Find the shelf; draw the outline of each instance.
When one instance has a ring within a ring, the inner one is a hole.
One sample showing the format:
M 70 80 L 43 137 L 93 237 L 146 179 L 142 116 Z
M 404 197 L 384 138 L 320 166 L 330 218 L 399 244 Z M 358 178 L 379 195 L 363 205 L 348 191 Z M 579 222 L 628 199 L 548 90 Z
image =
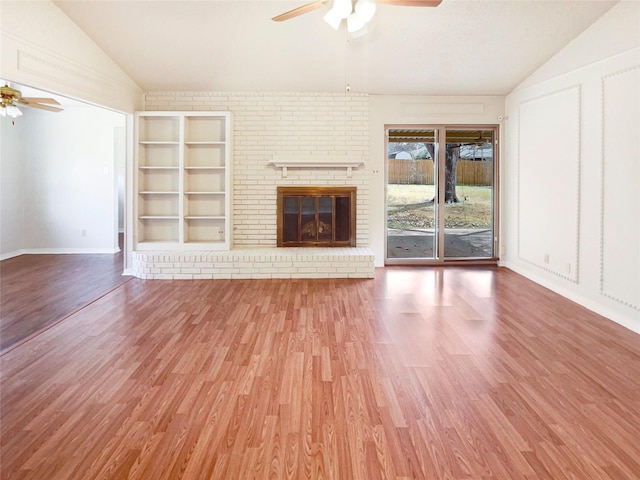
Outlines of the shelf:
M 190 243 L 220 243 L 225 242 L 225 226 L 226 218 L 223 216 L 192 216 L 188 218 L 186 223 L 187 227 L 185 231 L 185 242 Z
M 139 168 L 178 168 L 179 162 L 179 152 L 178 143 L 145 142 L 141 142 L 138 146 L 138 162 Z
M 226 165 L 226 145 L 224 142 L 208 143 L 192 143 L 186 143 L 185 153 L 185 167 L 215 167 L 224 168 Z
M 163 243 L 172 244 L 178 244 L 179 240 L 179 224 L 178 217 L 156 216 L 142 216 L 138 218 L 138 242 L 143 243 L 153 242 L 157 244 Z
M 152 245 L 156 246 L 156 248 L 161 245 L 173 245 L 178 243 L 178 241 L 169 239 L 170 240 L 159 239 L 157 240 L 145 240 L 141 243 L 148 245 Z
M 226 192 L 222 191 L 189 191 L 184 193 L 187 195 L 225 195 Z
M 141 195 L 177 195 L 180 193 L 176 191 L 139 191 L 138 193 Z
M 231 114 L 227 112 L 154 112 L 136 112 L 137 137 L 134 142 L 137 165 L 135 187 L 137 191 L 135 198 L 134 215 L 136 219 L 135 247 L 148 250 L 155 248 L 185 249 L 187 244 L 197 243 L 203 248 L 217 250 L 230 248 L 232 231 L 230 194 L 232 185 L 231 170 Z
M 317 169 L 345 169 L 349 179 L 352 175 L 352 169 L 361 167 L 365 164 L 362 158 L 337 156 L 301 155 L 292 156 L 278 156 L 273 158 L 268 164 L 282 169 L 282 178 L 287 177 L 287 168 L 293 168 L 306 169 L 310 170 Z
M 212 144 L 218 142 L 222 143 L 227 141 L 226 134 L 229 118 L 226 116 L 197 115 L 189 114 L 185 116 L 185 143 L 190 144 L 202 143 L 207 144 Z
M 226 198 L 224 194 L 208 193 L 194 193 L 189 195 L 187 200 L 185 200 L 185 218 L 194 218 L 211 217 L 224 218 L 227 206 L 226 203 Z
M 210 166 L 211 167 L 203 166 L 187 166 L 186 165 L 185 170 L 217 170 L 224 171 L 226 167 Z
M 180 192 L 179 183 L 180 171 L 176 168 L 151 168 L 140 168 L 138 179 L 138 190 L 146 192 Z
M 139 169 L 144 170 L 174 170 L 178 171 L 180 167 L 172 166 L 139 166 Z
M 154 143 L 161 144 L 178 143 L 180 140 L 180 117 L 176 115 L 164 113 L 155 113 L 138 117 L 138 133 L 139 143 L 145 143 L 149 144 Z
M 185 190 L 190 192 L 209 191 L 225 191 L 225 172 L 221 170 L 187 170 L 185 176 Z
M 224 241 L 222 240 L 216 241 L 218 240 L 188 240 L 184 243 L 188 244 L 207 245 L 224 245 Z

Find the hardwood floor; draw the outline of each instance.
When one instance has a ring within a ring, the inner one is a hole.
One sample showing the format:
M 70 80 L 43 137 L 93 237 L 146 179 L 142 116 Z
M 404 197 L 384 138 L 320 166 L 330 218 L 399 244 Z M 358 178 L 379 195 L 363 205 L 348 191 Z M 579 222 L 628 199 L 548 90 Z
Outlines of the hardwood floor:
M 296 479 L 640 479 L 640 337 L 504 268 L 378 268 L 374 280 L 303 280 L 129 281 L 1 357 L 1 479 L 249 479 L 253 478 Z
M 33 335 L 49 327 L 119 285 L 129 280 L 131 277 L 123 277 L 123 254 L 114 254 L 23 255 L 0 262 L 0 354 L 7 351 Z

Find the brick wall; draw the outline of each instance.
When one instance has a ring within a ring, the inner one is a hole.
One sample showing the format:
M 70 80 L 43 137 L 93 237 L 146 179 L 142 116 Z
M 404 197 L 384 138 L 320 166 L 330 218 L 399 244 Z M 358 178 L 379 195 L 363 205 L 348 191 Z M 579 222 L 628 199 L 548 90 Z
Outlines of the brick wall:
M 240 248 L 229 251 L 187 251 L 183 252 L 169 251 L 133 251 L 133 273 L 137 278 L 161 280 L 229 279 L 288 278 L 375 278 L 374 255 L 368 247 L 308 248 L 294 247 L 288 248 L 260 247 L 255 249 L 247 248 Z
M 366 246 L 369 242 L 368 218 L 369 206 L 369 177 L 367 163 L 369 155 L 369 97 L 365 94 L 285 93 L 252 92 L 248 93 L 202 92 L 148 92 L 145 96 L 145 110 L 178 110 L 231 111 L 233 118 L 234 143 L 233 166 L 233 241 L 235 246 L 276 246 L 276 186 L 281 185 L 325 185 L 357 187 L 357 246 Z M 274 157 L 291 155 L 352 156 L 365 162 L 365 166 L 354 170 L 350 179 L 344 170 L 318 169 L 289 169 L 287 177 L 283 178 L 281 172 L 268 164 Z

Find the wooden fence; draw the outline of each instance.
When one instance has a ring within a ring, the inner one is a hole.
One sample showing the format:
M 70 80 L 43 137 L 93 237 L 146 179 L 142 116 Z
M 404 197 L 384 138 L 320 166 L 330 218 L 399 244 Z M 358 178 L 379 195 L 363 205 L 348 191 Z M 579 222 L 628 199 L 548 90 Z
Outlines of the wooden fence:
M 389 170 L 388 183 L 393 184 L 434 184 L 434 175 L 433 160 L 388 159 Z M 493 184 L 493 161 L 482 161 L 458 160 L 457 165 L 457 179 L 456 183 L 460 185 L 483 186 L 489 186 Z

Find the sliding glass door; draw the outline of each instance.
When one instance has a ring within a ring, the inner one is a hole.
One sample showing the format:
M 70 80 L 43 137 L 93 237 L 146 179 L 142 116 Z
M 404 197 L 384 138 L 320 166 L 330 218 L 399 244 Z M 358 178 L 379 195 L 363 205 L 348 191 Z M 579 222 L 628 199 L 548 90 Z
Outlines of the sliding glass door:
M 436 131 L 432 129 L 423 130 L 390 130 L 387 145 L 387 259 L 419 258 L 434 259 L 437 253 L 436 229 L 437 225 L 437 204 L 436 193 L 437 189 L 436 150 Z
M 441 126 L 430 128 L 387 128 L 387 153 L 386 217 L 387 221 L 386 264 L 443 263 L 450 261 L 494 261 L 497 239 L 495 232 L 496 192 L 495 186 L 497 131 L 496 127 L 450 127 Z

